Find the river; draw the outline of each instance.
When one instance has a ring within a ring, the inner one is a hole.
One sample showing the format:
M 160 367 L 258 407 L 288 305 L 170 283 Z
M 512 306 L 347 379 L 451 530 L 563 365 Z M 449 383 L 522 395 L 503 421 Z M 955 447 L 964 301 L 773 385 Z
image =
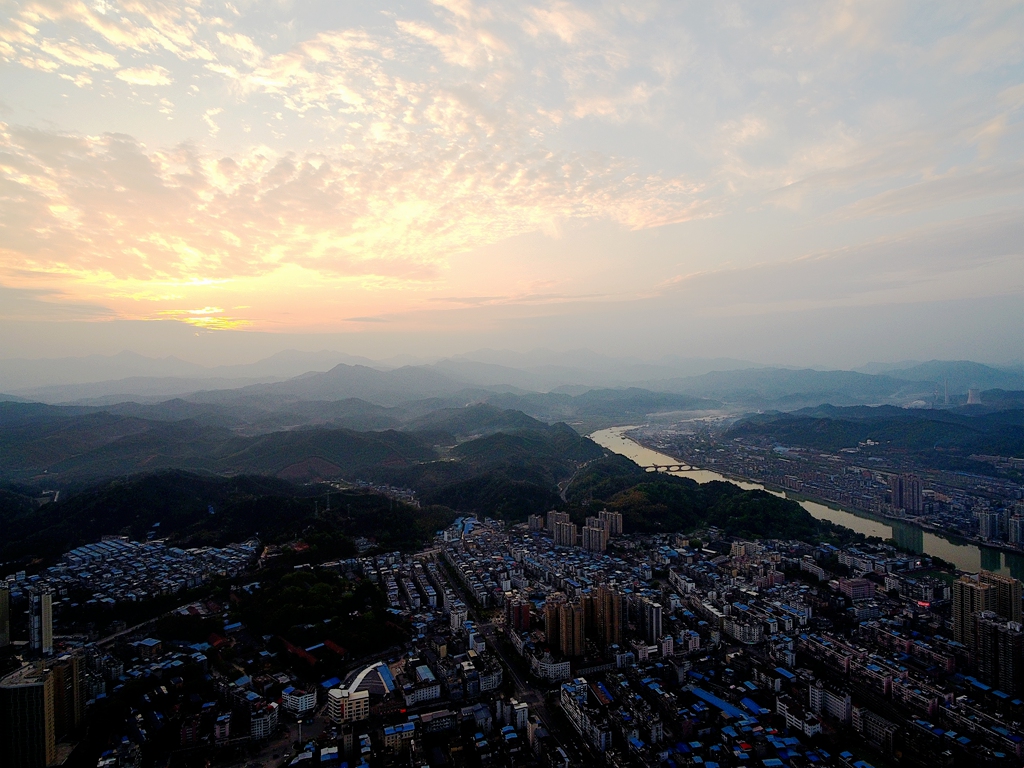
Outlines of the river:
M 952 563 L 963 571 L 976 572 L 983 569 L 1024 579 L 1024 555 L 999 550 L 945 537 L 909 523 L 873 517 L 859 511 L 854 512 L 813 501 L 796 498 L 798 502 L 815 518 L 827 520 L 865 535 L 895 540 L 901 547 L 911 551 L 935 556 Z M 635 427 L 626 426 L 599 430 L 589 437 L 603 447 L 627 457 L 641 466 L 664 465 L 680 465 L 679 460 L 645 447 L 623 434 Z M 688 477 L 701 484 L 715 480 L 732 482 L 746 489 L 765 489 L 761 484 L 731 479 L 711 470 L 693 468 L 668 473 L 680 477 Z M 785 492 L 769 491 L 785 498 Z

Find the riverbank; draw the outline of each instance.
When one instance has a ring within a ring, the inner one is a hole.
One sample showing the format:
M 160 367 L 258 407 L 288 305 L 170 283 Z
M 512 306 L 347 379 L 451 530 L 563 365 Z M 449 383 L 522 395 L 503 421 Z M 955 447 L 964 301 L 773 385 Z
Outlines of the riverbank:
M 977 572 L 982 569 L 1010 574 L 1024 580 L 1024 553 L 1018 550 L 991 545 L 987 542 L 973 541 L 903 518 L 891 518 L 836 506 L 834 501 L 798 494 L 786 489 L 768 488 L 762 483 L 706 469 L 668 472 L 678 477 L 689 477 L 700 484 L 716 480 L 732 482 L 746 489 L 760 489 L 798 502 L 815 518 L 832 522 L 868 536 L 894 540 L 905 550 L 936 556 L 966 572 Z M 687 464 L 678 459 L 659 452 L 623 434 L 637 427 L 621 426 L 596 432 L 589 436 L 602 447 L 629 458 L 641 466 Z
M 898 526 L 908 526 L 920 529 L 944 539 L 955 546 L 972 546 L 1023 557 L 1024 551 L 1005 543 L 990 541 L 941 528 L 919 518 L 898 517 L 856 508 L 850 509 L 837 505 L 834 500 L 801 491 L 796 491 L 768 483 L 760 479 L 738 476 L 715 470 L 693 467 L 689 471 L 698 472 L 710 472 L 720 477 L 743 487 L 756 486 L 773 494 L 799 502 L 807 508 L 807 503 L 818 505 L 840 513 L 848 514 L 866 520 L 875 521 L 891 528 Z M 655 450 L 632 438 L 626 438 L 649 450 Z

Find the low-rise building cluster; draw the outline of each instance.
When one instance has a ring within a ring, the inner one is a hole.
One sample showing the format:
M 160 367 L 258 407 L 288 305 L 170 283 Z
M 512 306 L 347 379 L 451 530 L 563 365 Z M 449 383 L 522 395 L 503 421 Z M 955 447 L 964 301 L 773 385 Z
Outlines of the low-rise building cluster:
M 372 553 L 316 566 L 351 584 L 376 583 L 394 626 L 408 629 L 408 641 L 376 656 L 356 658 L 330 640 L 298 644 L 310 627 L 282 627 L 274 634 L 256 635 L 233 612 L 238 597 L 258 595 L 262 583 L 242 574 L 223 600 L 203 599 L 177 609 L 177 616 L 211 622 L 215 630 L 198 642 L 161 634 L 154 625 L 91 644 L 58 637 L 55 654 L 38 662 L 39 675 L 67 681 L 70 653 L 85 712 L 115 711 L 115 701 L 128 706 L 121 741 L 101 757 L 101 768 L 138 767 L 139 751 L 207 750 L 214 761 L 242 746 L 270 761 L 302 768 L 368 765 L 559 765 L 863 768 L 872 764 L 1018 766 L 1024 758 L 1024 648 L 1021 583 L 1007 573 L 954 574 L 927 559 L 875 541 L 846 546 L 732 538 L 711 527 L 694 535 L 629 533 L 609 513 L 589 527 L 609 534 L 602 549 L 568 533 L 562 512 L 513 524 L 462 517 L 419 553 Z

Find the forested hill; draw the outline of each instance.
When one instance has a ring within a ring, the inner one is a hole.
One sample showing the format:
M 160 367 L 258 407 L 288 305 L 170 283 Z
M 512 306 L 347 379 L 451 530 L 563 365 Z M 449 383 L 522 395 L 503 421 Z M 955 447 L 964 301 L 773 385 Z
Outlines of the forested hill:
M 448 455 L 466 466 L 455 468 L 459 479 L 466 479 L 465 468 L 502 463 L 537 464 L 533 459 L 556 462 L 547 474 L 550 480 L 566 472 L 566 463 L 599 455 L 600 450 L 564 424 L 549 425 L 518 412 L 487 405 L 438 410 L 411 422 L 404 430 L 360 431 L 345 428 L 315 427 L 277 430 L 251 436 L 195 416 L 177 420 L 161 420 L 91 409 L 53 407 L 36 404 L 0 403 L 0 481 L 38 483 L 58 488 L 91 483 L 101 479 L 169 469 L 212 474 L 264 474 L 297 481 L 325 479 L 353 479 L 371 474 L 384 478 L 391 472 L 433 462 Z
M 486 404 L 431 410 L 406 422 L 402 430 L 363 431 L 329 428 L 304 428 L 249 435 L 191 418 L 161 422 L 132 415 L 6 404 L 1 413 L 0 449 L 8 460 L 0 469 L 11 489 L 0 495 L 0 559 L 51 558 L 73 546 L 116 532 L 139 538 L 155 535 L 186 543 L 223 543 L 255 535 L 270 540 L 318 531 L 325 549 L 345 551 L 353 534 L 372 536 L 383 546 L 408 547 L 422 542 L 458 514 L 492 515 L 515 523 L 553 508 L 567 509 L 581 522 L 588 511 L 604 506 L 622 511 L 629 531 L 686 531 L 710 524 L 736 535 L 814 539 L 824 531 L 800 506 L 765 493 L 744 491 L 729 483 L 696 484 L 688 480 L 646 473 L 631 462 L 608 452 L 564 423 L 547 424 L 523 413 Z M 375 495 L 347 491 L 346 518 L 325 514 L 323 481 L 360 481 L 412 489 L 422 506 L 420 512 Z M 37 507 L 28 498 L 51 489 L 61 489 L 60 501 Z M 558 492 L 568 483 L 566 501 Z
M 240 436 L 230 430 L 189 420 L 170 422 L 156 421 L 101 413 L 11 424 L 0 431 L 0 452 L 5 459 L 0 469 L 1 479 L 27 481 L 46 479 L 52 485 L 85 482 L 140 472 L 170 469 L 196 472 L 269 474 L 294 479 L 339 476 L 371 467 L 429 460 L 435 455 L 428 444 L 413 435 L 396 431 L 370 432 L 336 429 L 282 431 L 250 437 Z
M 746 418 L 733 426 L 726 437 L 767 437 L 786 445 L 806 447 L 834 451 L 844 448 L 856 448 L 858 444 L 870 440 L 898 449 L 914 452 L 930 452 L 938 450 L 967 456 L 974 453 L 1014 456 L 1024 455 L 1024 409 L 1006 410 L 971 415 L 967 408 L 954 411 L 923 409 L 905 409 L 888 406 L 843 408 L 824 406 L 799 412 L 762 414 Z
M 416 489 L 424 503 L 443 505 L 462 512 L 496 516 L 511 521 L 525 520 L 528 514 L 545 511 L 562 504 L 558 491 L 559 484 L 569 479 L 581 465 L 602 457 L 606 453 L 600 446 L 562 424 L 495 433 L 457 444 L 440 460 L 407 466 L 379 469 L 372 475 L 399 485 Z
M 610 456 L 585 466 L 567 491 L 568 501 L 581 510 L 580 517 L 602 508 L 622 512 L 625 530 L 632 532 L 691 532 L 705 526 L 714 526 L 731 535 L 753 538 L 790 538 L 816 543 L 824 539 L 848 537 L 852 532 L 815 519 L 797 503 L 763 491 L 747 491 L 732 483 L 714 482 L 699 484 L 692 480 L 661 473 L 648 473 L 626 458 L 619 456 Z
M 200 542 L 236 540 L 259 533 L 260 537 L 290 535 L 315 512 L 322 481 L 366 481 L 411 489 L 431 515 L 404 510 L 412 517 L 396 518 L 394 514 L 368 518 L 363 533 L 398 547 L 422 541 L 458 513 L 496 516 L 515 521 L 562 504 L 557 488 L 584 464 L 605 455 L 602 448 L 564 424 L 547 425 L 524 414 L 484 405 L 436 413 L 418 425 L 422 431 L 361 432 L 333 429 L 301 429 L 248 437 L 191 421 L 157 422 L 103 413 L 54 413 L 51 409 L 22 419 L 8 418 L 0 439 L 4 452 L 7 489 L 0 491 L 0 559 L 50 558 L 72 546 L 118 532 L 142 539 L 148 534 Z M 60 502 L 36 506 L 43 490 L 60 490 Z M 359 530 L 346 523 L 340 531 Z
M 297 485 L 280 479 L 256 476 L 214 477 L 169 471 L 106 482 L 37 508 L 30 503 L 6 504 L 0 508 L 0 562 L 50 561 L 76 546 L 97 541 L 104 535 L 126 535 L 140 541 L 156 535 L 180 546 L 222 545 L 258 535 L 265 544 L 302 537 L 326 548 L 322 555 L 329 557 L 354 555 L 353 537 L 360 536 L 374 538 L 383 549 L 413 549 L 454 520 L 455 512 L 444 509 L 410 507 L 376 493 L 360 490 L 338 491 L 323 485 Z M 9 491 L 0 500 L 23 498 Z M 331 495 L 332 510 L 327 510 L 327 493 Z

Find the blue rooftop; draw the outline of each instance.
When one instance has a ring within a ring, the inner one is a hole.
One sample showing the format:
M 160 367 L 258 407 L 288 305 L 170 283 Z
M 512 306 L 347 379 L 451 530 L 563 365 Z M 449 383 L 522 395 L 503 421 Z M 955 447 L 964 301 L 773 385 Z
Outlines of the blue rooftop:
M 728 715 L 740 719 L 747 719 L 747 714 L 738 708 L 704 690 L 694 687 L 690 691 L 700 699 L 719 709 Z

